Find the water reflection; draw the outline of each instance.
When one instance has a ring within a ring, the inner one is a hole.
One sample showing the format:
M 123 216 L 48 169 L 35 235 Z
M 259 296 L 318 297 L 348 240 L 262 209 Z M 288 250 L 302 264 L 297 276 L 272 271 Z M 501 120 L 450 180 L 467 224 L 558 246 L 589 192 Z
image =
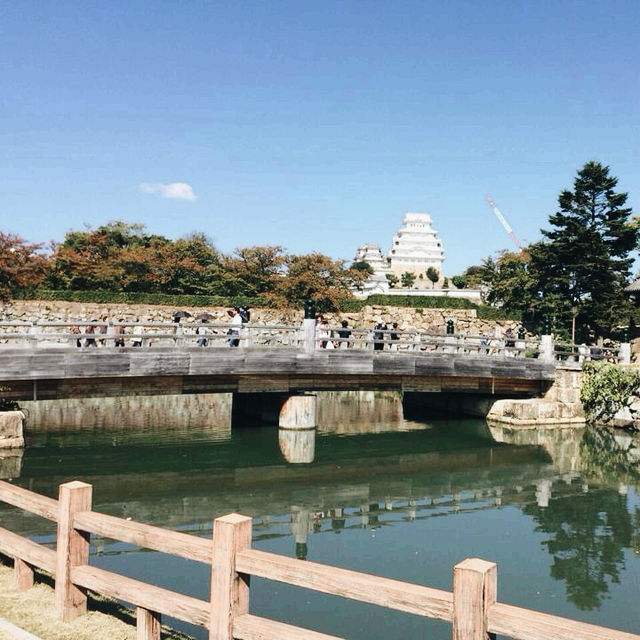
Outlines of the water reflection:
M 246 428 L 215 436 L 209 429 L 140 432 L 136 434 L 48 434 L 33 439 L 22 460 L 19 484 L 53 497 L 59 484 L 78 477 L 93 484 L 96 510 L 210 537 L 213 518 L 235 510 L 253 517 L 255 547 L 450 589 L 452 564 L 466 556 L 475 555 L 499 561 L 502 588 L 508 602 L 569 615 L 600 610 L 602 617 L 585 619 L 613 626 L 626 626 L 606 604 L 616 584 L 616 599 L 634 601 L 640 569 L 632 552 L 640 547 L 640 517 L 637 513 L 640 460 L 638 441 L 629 435 L 594 429 L 489 429 L 484 421 L 432 419 L 423 423 L 392 420 L 386 427 L 377 423 L 368 434 L 362 420 L 355 428 L 324 424 L 315 440 L 315 460 L 303 466 L 289 465 L 280 452 L 277 428 Z M 175 589 L 176 573 L 163 566 L 158 554 L 141 553 L 134 547 L 95 537 L 92 549 L 94 563 L 126 572 L 152 572 L 155 582 Z M 8 508 L 0 509 L 0 525 L 53 544 L 53 525 Z M 283 618 L 294 621 L 285 598 L 273 597 L 272 587 L 257 586 L 256 613 L 278 601 Z M 205 598 L 207 578 L 185 569 L 187 588 Z M 555 583 L 567 592 L 562 605 L 549 601 L 531 604 L 537 593 L 553 592 Z M 349 637 L 380 637 L 373 628 L 340 630 Z M 20 464 L 0 457 L 0 473 L 20 474 Z M 523 563 L 531 575 L 521 581 Z M 419 552 L 428 557 L 421 566 Z M 407 626 L 397 634 L 410 635 Z
M 537 523 L 536 530 L 548 534 L 543 543 L 552 557 L 551 577 L 565 581 L 568 599 L 582 610 L 588 610 L 600 607 L 604 598 L 608 596 L 610 584 L 620 582 L 620 575 L 625 566 L 624 549 L 631 547 L 633 535 L 638 525 L 628 510 L 625 496 L 612 491 L 591 490 L 577 495 L 559 496 L 542 506 L 537 503 L 531 503 L 524 506 L 524 513 L 533 516 Z

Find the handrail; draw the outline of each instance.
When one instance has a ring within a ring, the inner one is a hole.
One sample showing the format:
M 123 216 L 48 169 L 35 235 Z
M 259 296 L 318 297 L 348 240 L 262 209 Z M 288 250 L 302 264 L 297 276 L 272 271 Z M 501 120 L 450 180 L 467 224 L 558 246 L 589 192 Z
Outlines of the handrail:
M 208 564 L 211 564 L 211 541 L 188 534 L 92 511 L 76 513 L 73 522 L 76 529 L 129 543 L 145 548 Z
M 153 585 L 112 572 L 88 565 L 82 565 L 71 568 L 71 579 L 77 585 L 97 592 L 112 598 L 124 600 L 133 603 L 137 606 L 204 627 L 208 626 L 209 605 L 206 601 Z
M 286 583 L 292 585 L 413 614 L 451 622 L 453 614 L 453 598 L 451 592 L 354 571 L 338 568 L 323 564 L 306 561 L 302 563 L 296 559 L 253 549 L 237 552 L 236 557 L 236 567 L 239 572 Z
M 0 501 L 1 501 L 47 519 L 57 522 L 59 509 L 57 500 L 42 495 L 22 488 L 5 481 L 0 481 Z
M 125 322 L 78 320 L 74 321 L 12 322 L 0 322 L 0 348 L 11 348 L 16 345 L 34 349 L 40 346 L 89 349 L 134 347 L 149 348 L 154 344 L 179 349 L 194 347 L 218 347 L 227 345 L 244 348 L 288 348 L 308 350 L 338 349 L 384 351 L 408 353 L 437 350 L 449 353 L 484 356 L 523 357 L 543 357 L 556 361 L 572 360 L 580 363 L 593 359 L 604 359 L 629 363 L 628 347 L 624 353 L 616 347 L 609 347 L 600 354 L 594 353 L 586 345 L 561 342 L 548 343 L 543 354 L 539 338 L 470 333 L 436 333 L 413 329 L 357 327 L 326 325 L 311 326 L 312 338 L 307 335 L 305 327 L 300 325 L 249 323 L 238 325 L 222 322 Z M 87 327 L 93 327 L 93 332 L 86 333 Z

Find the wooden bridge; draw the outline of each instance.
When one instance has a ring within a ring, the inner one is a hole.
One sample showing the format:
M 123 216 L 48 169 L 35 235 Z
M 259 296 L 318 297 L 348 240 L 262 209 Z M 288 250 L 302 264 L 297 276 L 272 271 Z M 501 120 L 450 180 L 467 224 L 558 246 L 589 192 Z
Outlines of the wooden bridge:
M 95 333 L 74 333 L 78 329 L 62 322 L 44 325 L 4 323 L 0 337 L 0 382 L 5 397 L 17 400 L 34 400 L 98 396 L 177 394 L 223 392 L 266 392 L 289 393 L 318 390 L 385 390 L 466 393 L 515 397 L 538 396 L 555 380 L 555 361 L 536 357 L 541 350 L 538 342 L 476 336 L 443 336 L 414 331 L 376 332 L 351 328 L 348 337 L 340 337 L 341 327 L 330 328 L 328 334 L 319 335 L 314 326 L 247 325 L 235 329 L 225 325 L 126 324 L 118 325 L 91 324 Z

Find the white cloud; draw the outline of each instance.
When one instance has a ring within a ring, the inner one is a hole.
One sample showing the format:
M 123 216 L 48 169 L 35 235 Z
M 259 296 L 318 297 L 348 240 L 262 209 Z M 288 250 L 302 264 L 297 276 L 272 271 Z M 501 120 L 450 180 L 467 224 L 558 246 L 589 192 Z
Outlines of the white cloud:
M 170 183 L 142 183 L 139 187 L 142 192 L 149 193 L 155 193 L 164 198 L 188 200 L 196 200 L 196 196 L 193 191 L 192 187 L 188 183 L 180 182 L 174 182 Z

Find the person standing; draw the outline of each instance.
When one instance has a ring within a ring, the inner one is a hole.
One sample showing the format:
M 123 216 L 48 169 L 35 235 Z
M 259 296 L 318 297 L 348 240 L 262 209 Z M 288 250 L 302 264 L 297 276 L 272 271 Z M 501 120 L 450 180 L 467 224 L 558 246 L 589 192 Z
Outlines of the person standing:
M 338 336 L 341 340 L 339 343 L 339 349 L 346 349 L 351 345 L 348 341 L 351 336 L 352 332 L 348 327 L 348 323 L 347 320 L 341 320 L 341 328 L 337 332 Z
M 391 342 L 390 346 L 390 350 L 394 351 L 398 351 L 398 346 L 399 336 L 397 332 L 398 328 L 398 323 L 393 321 L 392 326 L 392 332 L 388 335 Z
M 374 341 L 374 351 L 382 351 L 384 348 L 384 333 L 387 329 L 386 325 L 380 322 L 378 322 L 374 327 L 373 339 Z
M 94 324 L 88 324 L 85 328 L 85 335 L 94 336 L 96 328 Z M 94 337 L 90 337 L 85 340 L 85 347 L 97 347 L 96 341 Z M 95 319 L 90 322 L 96 322 Z
M 242 325 L 242 318 L 239 313 L 237 308 L 233 308 L 228 310 L 228 314 L 231 318 L 231 327 L 227 332 L 230 337 L 228 340 L 229 347 L 238 347 L 240 342 L 239 336 Z
M 115 337 L 114 346 L 117 347 L 125 347 L 125 342 L 124 337 L 125 329 L 121 323 L 125 322 L 123 318 L 120 318 L 117 324 L 114 325 L 114 333 Z

